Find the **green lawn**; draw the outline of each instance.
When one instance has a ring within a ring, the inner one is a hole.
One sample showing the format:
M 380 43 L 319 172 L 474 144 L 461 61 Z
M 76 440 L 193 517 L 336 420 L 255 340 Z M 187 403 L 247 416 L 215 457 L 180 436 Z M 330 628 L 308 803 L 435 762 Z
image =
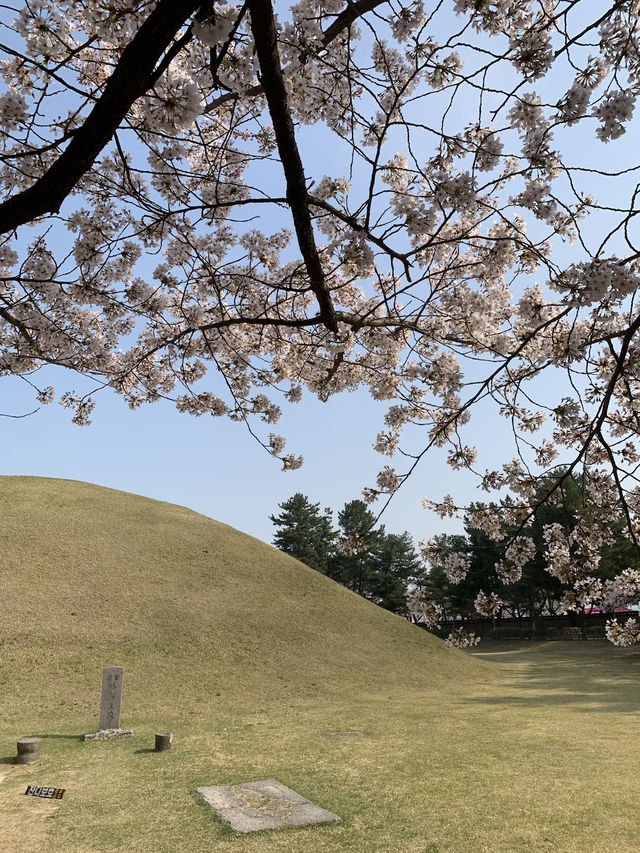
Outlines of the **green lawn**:
M 638 851 L 640 652 L 616 649 L 602 641 L 482 645 L 472 652 L 451 651 L 430 635 L 371 605 L 266 546 L 187 510 L 85 485 L 1 477 L 3 571 L 0 604 L 0 851 L 34 853 L 269 851 L 397 853 Z M 272 776 L 342 818 L 342 823 L 236 837 L 198 800 L 196 786 L 231 784 Z M 121 741 L 84 743 L 82 733 L 96 729 L 102 665 L 124 664 L 123 726 L 135 728 L 135 736 Z M 42 762 L 28 767 L 12 764 L 18 737 L 42 736 Z M 66 788 L 64 800 L 52 802 L 23 796 L 27 783 Z M 168 754 L 152 752 L 154 731 L 173 730 L 175 747 Z M 364 737 L 339 739 L 327 736 L 335 730 L 360 730 Z
M 599 642 L 532 643 L 520 648 L 488 647 L 473 653 L 494 663 L 496 678 L 446 692 L 415 688 L 371 691 L 344 686 L 341 696 L 290 697 L 253 706 L 250 696 L 229 714 L 223 697 L 206 713 L 187 695 L 181 709 L 160 708 L 154 715 L 125 715 L 126 724 L 135 726 L 136 737 L 118 742 L 84 744 L 65 707 L 34 709 L 31 718 L 39 717 L 43 759 L 39 766 L 19 767 L 8 764 L 16 725 L 3 720 L 4 764 L 0 764 L 1 833 L 7 851 L 178 851 L 389 851 L 527 851 L 638 851 L 640 787 L 638 725 L 640 655 Z M 200 803 L 193 790 L 200 784 L 230 784 L 272 776 L 343 818 L 343 824 L 287 830 L 236 838 Z M 61 802 L 37 801 L 22 795 L 27 783 L 67 787 Z M 155 729 L 168 727 L 176 732 L 174 750 L 164 754 L 150 753 Z M 328 738 L 329 730 L 362 730 L 363 738 Z

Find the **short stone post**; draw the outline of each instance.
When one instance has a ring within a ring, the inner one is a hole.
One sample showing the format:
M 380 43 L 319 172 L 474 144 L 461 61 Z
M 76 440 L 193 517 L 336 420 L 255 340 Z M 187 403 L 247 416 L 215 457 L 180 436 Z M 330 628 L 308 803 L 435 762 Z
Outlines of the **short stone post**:
M 159 732 L 155 734 L 155 750 L 159 752 L 164 751 L 171 749 L 173 737 L 173 732 Z
M 40 746 L 41 742 L 40 738 L 32 737 L 25 737 L 17 741 L 17 753 L 16 763 L 21 764 L 31 764 L 40 761 Z

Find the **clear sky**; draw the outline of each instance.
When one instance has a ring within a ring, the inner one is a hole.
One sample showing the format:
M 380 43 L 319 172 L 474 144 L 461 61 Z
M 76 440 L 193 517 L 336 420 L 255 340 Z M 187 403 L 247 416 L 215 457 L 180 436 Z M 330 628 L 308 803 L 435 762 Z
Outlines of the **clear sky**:
M 98 394 L 92 425 L 80 428 L 71 423 L 71 414 L 54 403 L 23 419 L 0 417 L 0 434 L 3 450 L 2 474 L 45 476 L 82 480 L 187 506 L 270 543 L 274 529 L 267 516 L 277 511 L 277 505 L 297 491 L 337 511 L 350 499 L 359 498 L 362 487 L 375 484 L 375 475 L 389 459 L 378 456 L 371 447 L 380 428 L 385 407 L 372 401 L 365 392 L 347 393 L 322 404 L 310 396 L 284 413 L 276 428 L 288 437 L 287 449 L 305 456 L 305 465 L 297 471 L 282 472 L 280 463 L 268 455 L 247 432 L 244 427 L 221 418 L 195 417 L 178 413 L 171 404 L 163 402 L 132 411 L 109 390 Z M 455 522 L 444 522 L 421 507 L 422 496 L 440 497 L 453 489 L 454 483 L 473 499 L 481 499 L 483 493 L 476 492 L 473 478 L 451 471 L 436 450 L 394 498 L 382 520 L 389 532 L 409 531 L 416 540 L 439 532 L 457 529 Z M 16 379 L 3 379 L 2 412 L 16 414 L 32 410 L 33 398 Z M 81 380 L 66 373 L 60 380 L 60 387 L 81 387 Z M 486 420 L 479 415 L 478 433 L 487 435 Z M 57 371 L 49 368 L 47 383 L 56 384 Z M 489 444 L 487 456 L 499 460 Z

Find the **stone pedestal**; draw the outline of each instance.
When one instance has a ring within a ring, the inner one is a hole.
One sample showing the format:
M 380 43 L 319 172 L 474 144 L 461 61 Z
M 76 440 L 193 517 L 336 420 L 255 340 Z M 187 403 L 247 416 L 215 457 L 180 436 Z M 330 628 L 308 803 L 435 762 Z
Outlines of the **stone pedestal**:
M 17 741 L 17 753 L 16 763 L 21 764 L 31 764 L 40 761 L 40 746 L 41 742 L 40 738 L 32 737 L 26 737 Z
M 105 740 L 131 736 L 133 736 L 133 730 L 113 729 L 107 729 L 103 730 L 100 730 L 96 732 L 84 734 L 84 741 Z

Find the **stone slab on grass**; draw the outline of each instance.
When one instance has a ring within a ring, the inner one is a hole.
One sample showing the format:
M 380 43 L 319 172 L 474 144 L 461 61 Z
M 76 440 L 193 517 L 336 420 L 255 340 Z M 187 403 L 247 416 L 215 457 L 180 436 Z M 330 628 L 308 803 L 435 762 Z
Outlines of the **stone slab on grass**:
M 242 834 L 262 830 L 279 829 L 285 826 L 297 826 L 341 820 L 338 816 L 314 804 L 296 792 L 274 779 L 265 779 L 232 786 L 203 786 L 196 789 L 203 798 L 235 832 Z

